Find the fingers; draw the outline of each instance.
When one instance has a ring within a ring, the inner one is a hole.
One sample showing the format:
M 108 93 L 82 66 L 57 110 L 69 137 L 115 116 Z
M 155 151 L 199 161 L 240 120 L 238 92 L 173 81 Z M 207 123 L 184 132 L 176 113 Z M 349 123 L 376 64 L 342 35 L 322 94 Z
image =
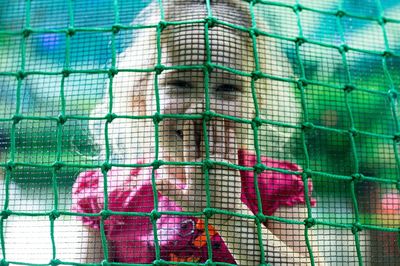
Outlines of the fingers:
M 184 161 L 187 162 L 191 162 L 195 161 L 195 159 L 199 157 L 199 156 L 198 134 L 196 128 L 195 121 L 189 120 L 184 122 L 183 129 L 183 133 Z
M 160 179 L 156 180 L 157 189 L 162 195 L 167 196 L 171 198 L 176 202 L 180 202 L 182 206 L 188 206 L 187 201 L 188 203 L 188 194 L 186 189 L 182 189 L 182 187 L 178 185 L 177 186 L 176 180 L 175 180 L 168 178 L 162 178 L 164 179 Z
M 216 165 L 208 171 L 211 197 L 211 206 L 215 208 L 232 211 L 236 211 L 236 205 L 240 202 L 241 182 L 239 171 L 235 170 L 235 169 L 220 165 Z M 209 129 L 210 159 L 220 162 L 236 163 L 237 159 L 237 155 L 235 135 L 235 131 L 230 122 L 223 119 L 214 119 L 210 121 L 208 128 Z
M 216 165 L 208 171 L 209 188 L 205 187 L 205 177 L 203 169 L 200 165 L 189 165 L 184 167 L 185 188 L 175 182 L 179 182 L 169 177 L 157 181 L 158 188 L 162 194 L 169 197 L 180 204 L 183 208 L 190 208 L 187 210 L 201 210 L 207 206 L 206 201 L 206 191 L 209 189 L 211 200 L 210 204 L 212 207 L 226 210 L 235 211 L 237 205 L 240 201 L 240 193 L 241 187 L 239 171 L 225 166 Z M 237 163 L 237 151 L 235 130 L 232 122 L 217 118 L 210 121 L 207 125 L 207 133 L 210 159 L 221 162 Z M 206 158 L 205 143 L 203 132 L 202 121 L 197 121 L 188 120 L 183 123 L 182 131 L 183 161 L 190 163 L 202 161 Z
M 210 144 L 213 146 L 213 154 L 217 156 L 217 158 L 225 159 L 226 155 L 226 133 L 225 120 L 217 119 L 211 123 L 214 125 L 213 131 L 214 137 L 214 143 Z
M 222 161 L 228 161 L 235 164 L 237 160 L 237 142 L 235 129 L 232 122 L 217 118 L 218 119 L 213 119 L 207 124 L 206 128 L 210 159 Z M 184 122 L 182 133 L 183 145 L 184 149 L 183 156 L 185 162 L 193 162 L 202 160 L 206 158 L 206 141 L 203 136 L 203 123 L 199 121 L 188 120 Z
M 201 141 L 201 125 L 196 121 L 189 120 L 185 122 L 183 128 L 183 136 L 184 158 L 184 162 L 193 162 L 198 161 L 200 157 Z M 192 191 L 204 189 L 202 187 L 203 183 L 202 178 L 203 180 L 202 170 L 200 166 L 185 166 L 185 177 L 186 181 L 187 191 Z
M 209 124 L 207 128 L 208 129 L 210 153 L 210 158 L 219 161 L 228 161 L 232 163 L 235 163 L 237 155 L 236 146 L 235 131 L 233 127 L 231 126 L 231 122 L 224 119 L 213 119 Z
M 238 155 L 237 150 L 238 152 L 237 144 L 237 140 L 235 134 L 235 130 L 233 127 L 229 126 L 226 128 L 225 134 L 226 136 L 225 141 L 226 139 L 226 150 L 225 155 L 226 153 L 226 159 L 230 162 L 236 164 L 238 163 Z

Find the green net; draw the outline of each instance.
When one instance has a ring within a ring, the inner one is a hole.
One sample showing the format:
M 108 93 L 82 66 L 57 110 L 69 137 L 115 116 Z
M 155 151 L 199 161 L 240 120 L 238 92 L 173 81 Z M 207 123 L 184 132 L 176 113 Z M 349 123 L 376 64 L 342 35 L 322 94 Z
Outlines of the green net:
M 73 0 L 65 1 L 23 0 L 14 2 L 0 1 L 0 200 L 1 208 L 0 235 L 2 265 L 60 265 L 237 265 L 398 265 L 400 261 L 400 180 L 398 89 L 400 85 L 400 3 L 396 1 L 345 1 L 333 0 L 322 2 L 293 0 L 265 1 L 214 0 L 198 1 L 105 1 Z

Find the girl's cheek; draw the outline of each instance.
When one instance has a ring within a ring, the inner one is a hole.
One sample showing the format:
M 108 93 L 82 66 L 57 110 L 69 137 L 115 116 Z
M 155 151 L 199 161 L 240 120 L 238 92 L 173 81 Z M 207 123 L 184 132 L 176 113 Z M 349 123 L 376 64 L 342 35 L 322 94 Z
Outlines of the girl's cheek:
M 161 94 L 160 96 L 160 110 L 162 114 L 181 114 L 185 113 L 185 112 L 188 107 L 188 102 L 192 101 L 192 100 L 189 95 L 185 100 L 184 97 L 179 96 L 162 95 L 165 97 L 161 97 Z

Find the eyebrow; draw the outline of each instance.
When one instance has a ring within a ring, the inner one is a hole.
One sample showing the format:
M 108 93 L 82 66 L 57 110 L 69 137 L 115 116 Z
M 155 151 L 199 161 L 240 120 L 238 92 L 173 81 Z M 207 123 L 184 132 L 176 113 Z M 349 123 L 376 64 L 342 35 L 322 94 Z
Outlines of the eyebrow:
M 172 71 L 167 71 L 162 74 L 160 81 L 174 80 L 175 79 L 184 81 L 192 86 L 192 81 L 193 77 L 194 77 L 200 80 L 198 82 L 204 82 L 204 76 L 202 70 L 170 70 Z M 212 79 L 220 79 L 227 80 L 226 84 L 231 84 L 239 82 L 244 83 L 248 82 L 250 85 L 250 80 L 247 81 L 245 77 L 235 74 L 229 72 L 223 71 L 214 70 L 210 75 Z

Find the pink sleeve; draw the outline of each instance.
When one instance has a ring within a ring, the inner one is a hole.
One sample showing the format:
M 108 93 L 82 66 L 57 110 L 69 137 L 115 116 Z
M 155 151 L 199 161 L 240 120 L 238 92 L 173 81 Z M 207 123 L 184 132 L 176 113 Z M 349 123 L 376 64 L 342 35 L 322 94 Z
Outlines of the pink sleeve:
M 73 186 L 72 193 L 72 211 L 80 213 L 99 213 L 102 208 L 102 203 L 98 202 L 101 197 L 98 197 L 99 193 L 99 178 L 102 178 L 101 172 L 92 170 L 81 173 L 76 180 Z M 79 217 L 83 222 L 84 224 L 89 226 L 93 228 L 99 228 L 100 217 L 91 217 L 83 216 Z
M 129 212 L 150 212 L 153 207 L 153 195 L 151 185 L 149 182 L 149 172 L 140 168 L 130 169 L 116 168 L 109 171 L 107 175 L 108 185 L 108 207 L 110 211 Z M 81 173 L 78 177 L 73 186 L 72 193 L 72 210 L 79 213 L 100 213 L 104 207 L 104 177 L 100 170 L 92 170 Z M 118 215 L 113 215 L 105 221 L 109 231 L 112 230 L 114 225 L 123 223 L 128 218 Z M 84 216 L 80 217 L 84 224 L 93 228 L 99 228 L 100 217 Z
M 272 215 L 279 207 L 286 206 L 290 207 L 299 204 L 305 204 L 306 202 L 304 190 L 304 184 L 300 175 L 282 173 L 275 171 L 264 171 L 258 175 L 258 184 L 262 203 L 263 213 L 267 215 Z M 242 189 L 242 201 L 251 209 L 254 214 L 258 212 L 257 198 L 254 181 L 254 171 L 241 171 Z M 301 171 L 301 168 L 295 164 L 283 161 L 281 161 L 262 156 L 261 159 L 262 164 L 273 168 L 297 172 Z M 239 163 L 241 166 L 252 167 L 257 164 L 257 160 L 256 155 L 246 150 L 239 150 Z M 308 182 L 308 192 L 312 206 L 315 206 L 315 200 L 311 198 L 312 188 L 312 183 Z

